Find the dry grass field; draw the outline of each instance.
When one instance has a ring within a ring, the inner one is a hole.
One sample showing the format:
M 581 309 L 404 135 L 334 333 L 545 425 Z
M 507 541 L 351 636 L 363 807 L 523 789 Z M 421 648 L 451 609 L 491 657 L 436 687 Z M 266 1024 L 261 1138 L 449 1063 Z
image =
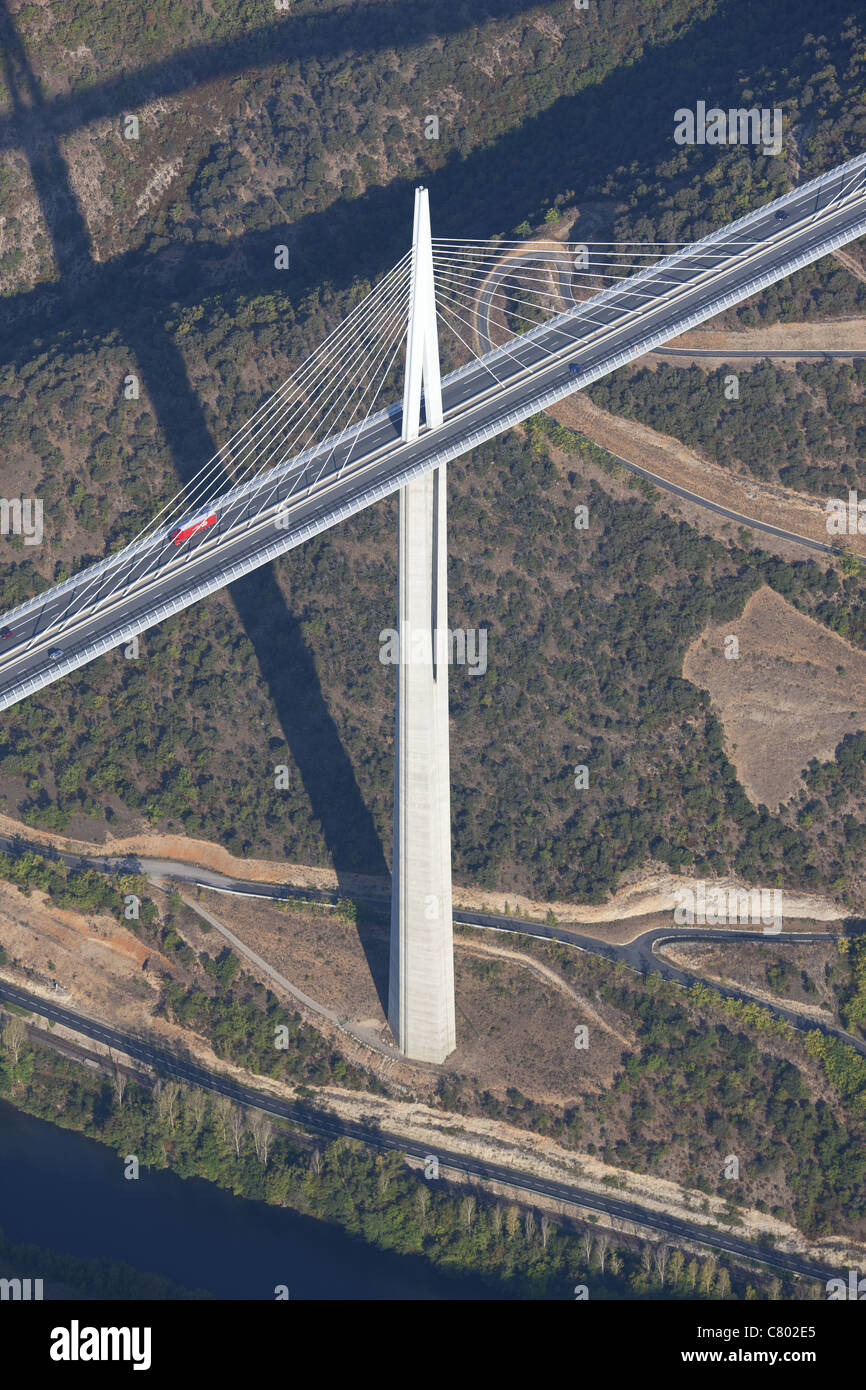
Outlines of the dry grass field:
M 685 653 L 682 675 L 708 691 L 725 729 L 728 755 L 750 800 L 774 810 L 798 792 L 801 774 L 811 759 L 830 760 L 843 736 L 866 729 L 866 655 L 800 612 L 769 587 L 764 587 L 751 596 L 738 619 L 708 626 Z M 725 656 L 726 638 L 737 636 L 740 656 L 731 659 Z

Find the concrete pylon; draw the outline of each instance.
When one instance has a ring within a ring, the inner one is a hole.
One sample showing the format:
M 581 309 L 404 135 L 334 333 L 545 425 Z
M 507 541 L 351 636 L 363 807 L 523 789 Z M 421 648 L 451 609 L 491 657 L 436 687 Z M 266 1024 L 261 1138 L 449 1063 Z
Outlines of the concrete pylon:
M 442 466 L 405 485 L 399 492 L 398 585 L 398 647 L 394 826 L 389 1004 L 389 1021 L 398 1048 L 411 1059 L 440 1063 L 456 1046 L 452 924 L 448 696 L 446 476 Z M 419 188 L 416 197 L 402 438 L 418 438 L 423 380 L 427 428 L 443 423 L 427 191 Z
M 428 429 L 442 425 L 443 418 L 428 191 L 422 187 L 416 190 L 407 336 L 407 349 L 402 422 L 402 439 L 407 442 L 416 439 L 419 433 L 422 378 L 424 389 L 425 416 Z

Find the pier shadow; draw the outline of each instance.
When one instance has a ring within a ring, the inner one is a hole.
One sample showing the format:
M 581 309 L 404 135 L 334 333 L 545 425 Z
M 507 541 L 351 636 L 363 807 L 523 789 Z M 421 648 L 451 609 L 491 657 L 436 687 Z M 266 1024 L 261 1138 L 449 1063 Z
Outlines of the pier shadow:
M 373 817 L 363 800 L 351 762 L 329 711 L 311 653 L 304 640 L 298 620 L 288 609 L 270 563 L 228 587 L 239 619 L 250 640 L 281 727 L 337 875 L 362 872 L 387 879 L 388 869 Z M 59 271 L 61 293 L 66 281 L 92 281 L 99 272 L 87 230 L 57 139 L 41 119 L 42 103 L 39 88 L 4 2 L 0 0 L 0 43 L 4 76 L 17 112 L 27 112 L 23 144 Z M 199 400 L 190 382 L 184 360 L 171 336 L 151 314 L 126 319 L 115 313 L 113 327 L 124 337 L 139 366 L 149 399 L 182 484 L 187 485 L 202 463 L 217 453 Z M 360 913 L 359 934 L 378 993 L 387 1012 L 387 961 L 383 980 L 381 940 L 365 929 L 370 915 Z M 215 494 L 229 485 L 225 475 L 212 477 Z M 277 632 L 285 639 L 278 650 L 273 639 Z
M 579 191 L 635 161 L 636 124 L 609 120 L 609 113 L 633 108 L 640 91 L 640 158 L 673 157 L 670 73 L 676 71 L 685 104 L 704 93 L 714 45 L 726 55 L 726 68 L 713 74 L 715 101 L 739 100 L 738 66 L 754 63 L 755 22 L 763 23 L 778 68 L 794 60 L 814 23 L 814 9 L 794 0 L 780 29 L 769 12 L 763 21 L 750 0 L 732 0 L 578 93 L 563 98 L 465 157 L 454 150 L 440 168 L 403 177 L 300 218 L 289 230 L 276 226 L 235 238 L 225 247 L 198 241 L 193 248 L 171 243 L 153 255 L 139 249 L 97 264 L 62 154 L 61 137 L 84 124 L 251 66 L 268 66 L 283 58 L 328 57 L 420 42 L 435 30 L 441 36 L 534 8 L 519 0 L 490 0 L 470 13 L 461 0 L 438 7 L 377 5 L 361 7 L 348 22 L 345 9 L 270 24 L 226 44 L 202 45 L 71 96 L 44 100 L 5 2 L 0 0 L 0 62 L 11 97 L 11 112 L 0 120 L 0 147 L 20 146 L 27 156 L 60 275 L 59 283 L 5 297 L 0 339 L 7 361 L 24 354 L 21 325 L 26 319 L 34 332 L 120 333 L 134 354 L 182 482 L 216 451 L 177 345 L 161 321 L 168 312 L 218 291 L 227 314 L 239 298 L 273 290 L 274 233 L 291 242 L 293 267 L 279 286 L 297 300 L 322 282 L 324 266 L 334 291 L 382 272 L 406 249 L 414 186 L 421 177 L 431 190 L 436 235 L 488 235 L 537 217 L 567 187 Z M 270 565 L 230 587 L 338 875 L 357 871 L 387 876 L 384 851 L 331 716 L 297 620 L 288 609 Z M 714 153 L 691 151 L 688 167 L 672 176 L 670 188 L 686 183 Z M 828 0 L 822 21 L 828 28 L 844 11 L 838 0 Z M 227 257 L 232 259 L 232 296 L 220 271 Z M 371 939 L 368 957 L 378 987 L 382 978 Z M 272 635 L 283 630 L 289 645 L 278 653 Z M 605 140 L 581 138 L 603 129 Z
M 465 156 L 453 148 L 439 168 L 427 169 L 420 153 L 415 171 L 354 197 L 336 198 L 326 209 L 236 237 L 227 242 L 168 243 L 159 250 L 126 252 L 96 267 L 98 291 L 76 288 L 71 276 L 63 286 L 41 286 L 4 298 L 0 340 L 13 352 L 22 319 L 57 329 L 76 322 L 94 332 L 117 328 L 138 314 L 145 289 L 152 317 L 178 303 L 194 303 L 215 292 L 229 315 L 238 300 L 277 289 L 299 302 L 324 281 L 335 291 L 388 269 L 407 248 L 414 187 L 422 180 L 430 190 L 436 236 L 490 235 L 542 217 L 555 197 L 570 189 L 579 204 L 584 188 L 599 188 L 613 171 L 628 169 L 636 159 L 654 164 L 677 159 L 665 186 L 672 194 L 718 157 L 714 147 L 682 149 L 674 145 L 670 72 L 676 72 L 683 103 L 706 96 L 706 82 L 712 78 L 714 101 L 740 104 L 740 68 L 754 60 L 755 43 L 765 34 L 781 67 L 795 60 L 814 24 L 814 11 L 799 1 L 790 8 L 783 30 L 747 0 L 730 0 L 708 16 L 680 29 L 675 36 L 571 95 L 565 96 Z M 104 89 L 92 113 L 83 95 L 68 107 L 60 97 L 37 108 L 17 101 L 12 117 L 33 146 L 33 135 L 20 127 L 35 119 L 59 152 L 57 133 L 89 119 L 128 110 L 134 95 L 183 89 L 176 62 L 151 66 Z M 184 53 L 187 88 L 226 71 L 242 59 L 265 67 L 274 55 L 254 54 L 246 39 L 237 44 L 202 51 L 200 71 Z M 292 269 L 275 278 L 272 265 L 275 239 L 291 245 Z M 635 89 L 641 92 L 641 122 L 610 121 L 610 112 L 633 108 Z M 840 0 L 828 0 L 827 22 L 842 12 Z M 275 25 L 275 41 L 287 46 L 287 25 Z M 695 235 L 712 230 L 695 209 Z M 344 36 L 333 35 L 333 56 L 344 50 Z M 56 180 L 42 177 L 43 195 L 50 197 Z M 726 55 L 725 67 L 711 66 L 716 51 Z M 231 293 L 226 287 L 225 261 L 231 261 Z M 72 240 L 86 242 L 86 228 Z M 603 130 L 605 139 L 584 138 Z M 25 62 L 17 44 L 16 64 Z M 758 165 L 755 179 L 766 178 Z M 417 20 L 422 34 L 428 21 Z M 360 52 L 376 46 L 365 41 Z

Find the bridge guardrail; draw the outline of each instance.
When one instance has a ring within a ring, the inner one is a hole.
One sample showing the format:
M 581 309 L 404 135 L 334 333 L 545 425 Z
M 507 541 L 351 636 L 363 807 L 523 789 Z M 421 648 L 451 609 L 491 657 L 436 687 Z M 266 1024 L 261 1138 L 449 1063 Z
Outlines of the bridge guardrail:
M 630 278 L 630 283 L 637 286 L 644 278 L 699 252 L 701 248 L 730 237 L 730 233 L 764 216 L 770 207 L 785 205 L 842 178 L 857 167 L 866 167 L 865 152 L 795 188 L 773 201 L 749 212 L 690 246 L 681 248 L 649 267 L 645 267 Z M 98 574 L 108 572 L 116 565 L 152 547 L 160 533 L 146 539 L 138 540 L 57 585 L 52 586 L 52 594 L 70 592 L 83 583 L 90 583 Z M 530 342 L 563 321 L 575 319 L 590 305 L 596 306 L 620 292 L 622 288 L 612 284 L 579 307 L 570 309 L 521 335 L 520 343 Z M 291 460 L 258 479 L 257 486 L 268 478 L 277 478 L 280 474 L 311 460 L 357 432 L 358 426 L 352 426 L 303 451 Z M 229 490 L 213 501 L 213 506 L 224 506 L 248 494 L 252 484 L 248 483 Z M 7 613 L 9 620 L 18 620 L 38 607 L 42 596 L 37 595 Z M 443 389 L 476 367 L 477 363 L 471 362 L 442 378 Z M 491 362 L 510 353 L 513 341 L 483 355 L 482 361 Z M 393 405 L 370 417 L 367 425 L 388 418 L 397 407 Z
M 787 262 L 782 275 L 774 267 L 743 283 L 736 291 L 726 291 L 662 330 L 638 338 L 628 350 L 605 358 L 568 382 L 529 399 L 517 409 L 470 433 L 466 439 L 427 451 L 409 467 L 398 470 L 388 480 L 363 489 L 342 506 L 339 515 L 344 520 L 394 492 L 406 482 L 448 462 L 605 375 L 702 322 L 724 308 L 736 304 L 866 232 L 866 210 L 850 224 L 825 237 Z M 135 619 L 88 644 L 66 660 L 53 663 L 39 675 L 0 690 L 0 711 L 15 703 L 169 617 L 334 525 L 334 512 L 325 512 L 230 566 L 218 568 L 173 600 L 139 611 Z M 7 614 L 10 621 L 39 606 L 46 598 L 40 594 Z M 83 572 L 78 581 L 92 576 L 102 563 Z M 866 154 L 847 163 L 866 163 Z M 786 196 L 801 194 L 804 186 Z

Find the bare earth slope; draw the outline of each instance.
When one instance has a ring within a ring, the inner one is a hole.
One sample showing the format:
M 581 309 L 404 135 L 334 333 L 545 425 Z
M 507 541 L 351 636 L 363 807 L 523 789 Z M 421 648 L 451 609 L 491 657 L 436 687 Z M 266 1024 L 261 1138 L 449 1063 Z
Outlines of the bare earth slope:
M 683 676 L 708 691 L 725 729 L 729 756 L 746 793 L 753 802 L 775 810 L 799 790 L 801 774 L 811 759 L 830 760 L 844 735 L 866 729 L 866 655 L 794 608 L 773 590 L 765 586 L 750 597 L 740 618 L 708 626 L 687 650 L 683 664 Z M 724 644 L 730 635 L 739 638 L 739 657 L 727 658 Z

